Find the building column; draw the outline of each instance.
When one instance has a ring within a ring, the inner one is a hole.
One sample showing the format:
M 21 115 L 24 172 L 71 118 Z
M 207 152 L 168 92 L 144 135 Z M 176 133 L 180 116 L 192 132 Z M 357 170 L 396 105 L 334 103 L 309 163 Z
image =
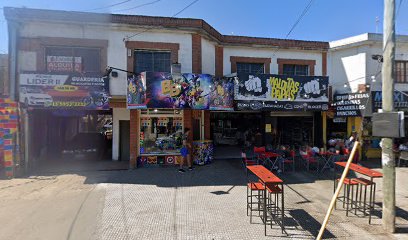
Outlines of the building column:
M 139 117 L 140 119 L 140 114 L 139 110 L 135 110 L 133 109 L 131 110 L 130 111 L 130 156 L 129 169 L 133 169 L 137 167 L 137 159 L 139 155 L 140 151 L 140 124 Z
M 201 36 L 198 34 L 192 34 L 192 72 L 197 74 L 202 73 L 202 53 Z

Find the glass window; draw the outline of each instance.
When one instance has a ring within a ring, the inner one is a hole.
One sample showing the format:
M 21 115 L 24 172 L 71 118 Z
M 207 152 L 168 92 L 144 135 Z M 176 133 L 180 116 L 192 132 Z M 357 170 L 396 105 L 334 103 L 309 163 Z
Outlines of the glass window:
M 136 50 L 134 55 L 135 59 L 135 63 L 134 70 L 136 73 L 145 72 L 143 71 L 164 72 L 170 72 L 171 70 L 171 52 L 167 51 L 152 51 L 140 50 Z
M 140 154 L 178 154 L 182 145 L 183 123 L 182 111 L 176 110 L 149 110 L 141 111 L 140 125 L 141 129 L 140 134 Z
M 241 73 L 258 74 L 263 74 L 264 72 L 264 64 L 262 63 L 246 63 L 238 62 L 236 63 L 237 69 L 237 73 Z
M 73 72 L 88 73 L 96 73 L 101 72 L 101 57 L 99 48 L 68 47 L 46 47 L 46 59 L 47 71 L 50 72 L 69 73 Z
M 308 76 L 309 74 L 309 66 L 307 65 L 301 65 L 287 64 L 283 64 L 283 74 L 286 75 L 293 75 L 304 76 Z
M 395 64 L 395 81 L 398 83 L 407 83 L 408 81 L 408 61 L 396 61 Z

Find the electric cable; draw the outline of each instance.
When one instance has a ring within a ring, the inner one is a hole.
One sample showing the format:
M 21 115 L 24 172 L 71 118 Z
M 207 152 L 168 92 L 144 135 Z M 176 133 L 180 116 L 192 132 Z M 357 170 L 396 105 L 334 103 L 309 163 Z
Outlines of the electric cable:
M 195 0 L 193 1 L 185 7 L 176 13 L 171 16 L 171 18 L 173 18 L 180 14 L 197 2 L 200 0 Z M 148 28 L 140 32 L 134 34 L 130 36 L 126 36 L 123 40 L 124 41 L 126 41 L 134 37 L 144 33 L 153 29 L 151 26 L 150 28 Z
M 85 11 L 86 11 L 86 12 L 99 10 L 113 7 L 121 5 L 127 3 L 131 1 L 134 1 L 132 0 L 127 0 L 117 3 L 102 7 L 95 8 L 86 10 L 82 10 Z
M 124 9 L 116 10 L 113 11 L 115 12 L 122 12 L 132 10 L 146 6 L 154 4 L 159 2 L 163 0 L 156 0 L 154 1 L 149 2 L 142 4 L 140 4 L 136 6 Z

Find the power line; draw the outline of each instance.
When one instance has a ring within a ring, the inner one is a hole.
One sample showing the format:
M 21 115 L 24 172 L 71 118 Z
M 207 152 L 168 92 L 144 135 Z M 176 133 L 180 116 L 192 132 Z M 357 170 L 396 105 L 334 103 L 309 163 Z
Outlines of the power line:
M 104 9 L 113 7 L 127 3 L 131 1 L 134 1 L 132 0 L 127 0 L 117 3 L 102 7 L 100 7 L 92 9 L 84 10 L 85 11 L 92 11 Z
M 153 1 L 142 4 L 129 8 L 117 10 L 114 10 L 114 12 L 120 12 L 132 10 L 142 7 L 154 4 L 159 2 L 163 0 L 156 0 L 154 1 Z
M 193 1 L 185 7 L 178 12 L 171 16 L 171 18 L 173 18 L 180 14 L 197 2 L 200 0 L 195 0 Z M 134 37 L 151 30 L 154 28 L 151 27 L 149 28 L 148 28 L 140 32 L 134 34 L 130 36 L 125 37 L 123 40 L 124 41 L 128 40 Z

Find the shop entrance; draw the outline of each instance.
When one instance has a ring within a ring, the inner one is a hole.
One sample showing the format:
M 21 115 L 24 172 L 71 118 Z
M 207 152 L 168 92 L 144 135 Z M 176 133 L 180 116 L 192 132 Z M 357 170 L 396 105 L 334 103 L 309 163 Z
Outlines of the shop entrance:
M 126 120 L 122 120 L 120 121 L 119 122 L 119 137 L 120 135 L 119 144 L 120 148 L 119 155 L 119 160 L 122 161 L 129 161 L 130 157 L 130 121 Z
M 313 114 L 306 113 L 302 114 L 298 113 L 270 113 L 270 115 L 265 117 L 265 141 L 267 149 L 276 149 L 283 145 L 289 146 L 291 148 L 297 149 L 301 146 L 307 145 L 312 146 L 316 145 L 314 139 L 315 141 L 315 120 Z
M 36 109 L 29 112 L 28 119 L 28 155 L 31 167 L 35 169 L 41 169 L 60 164 L 80 164 L 84 162 L 94 161 L 98 161 L 110 158 L 112 135 L 112 115 L 110 111 L 86 111 L 64 110 L 46 110 Z

